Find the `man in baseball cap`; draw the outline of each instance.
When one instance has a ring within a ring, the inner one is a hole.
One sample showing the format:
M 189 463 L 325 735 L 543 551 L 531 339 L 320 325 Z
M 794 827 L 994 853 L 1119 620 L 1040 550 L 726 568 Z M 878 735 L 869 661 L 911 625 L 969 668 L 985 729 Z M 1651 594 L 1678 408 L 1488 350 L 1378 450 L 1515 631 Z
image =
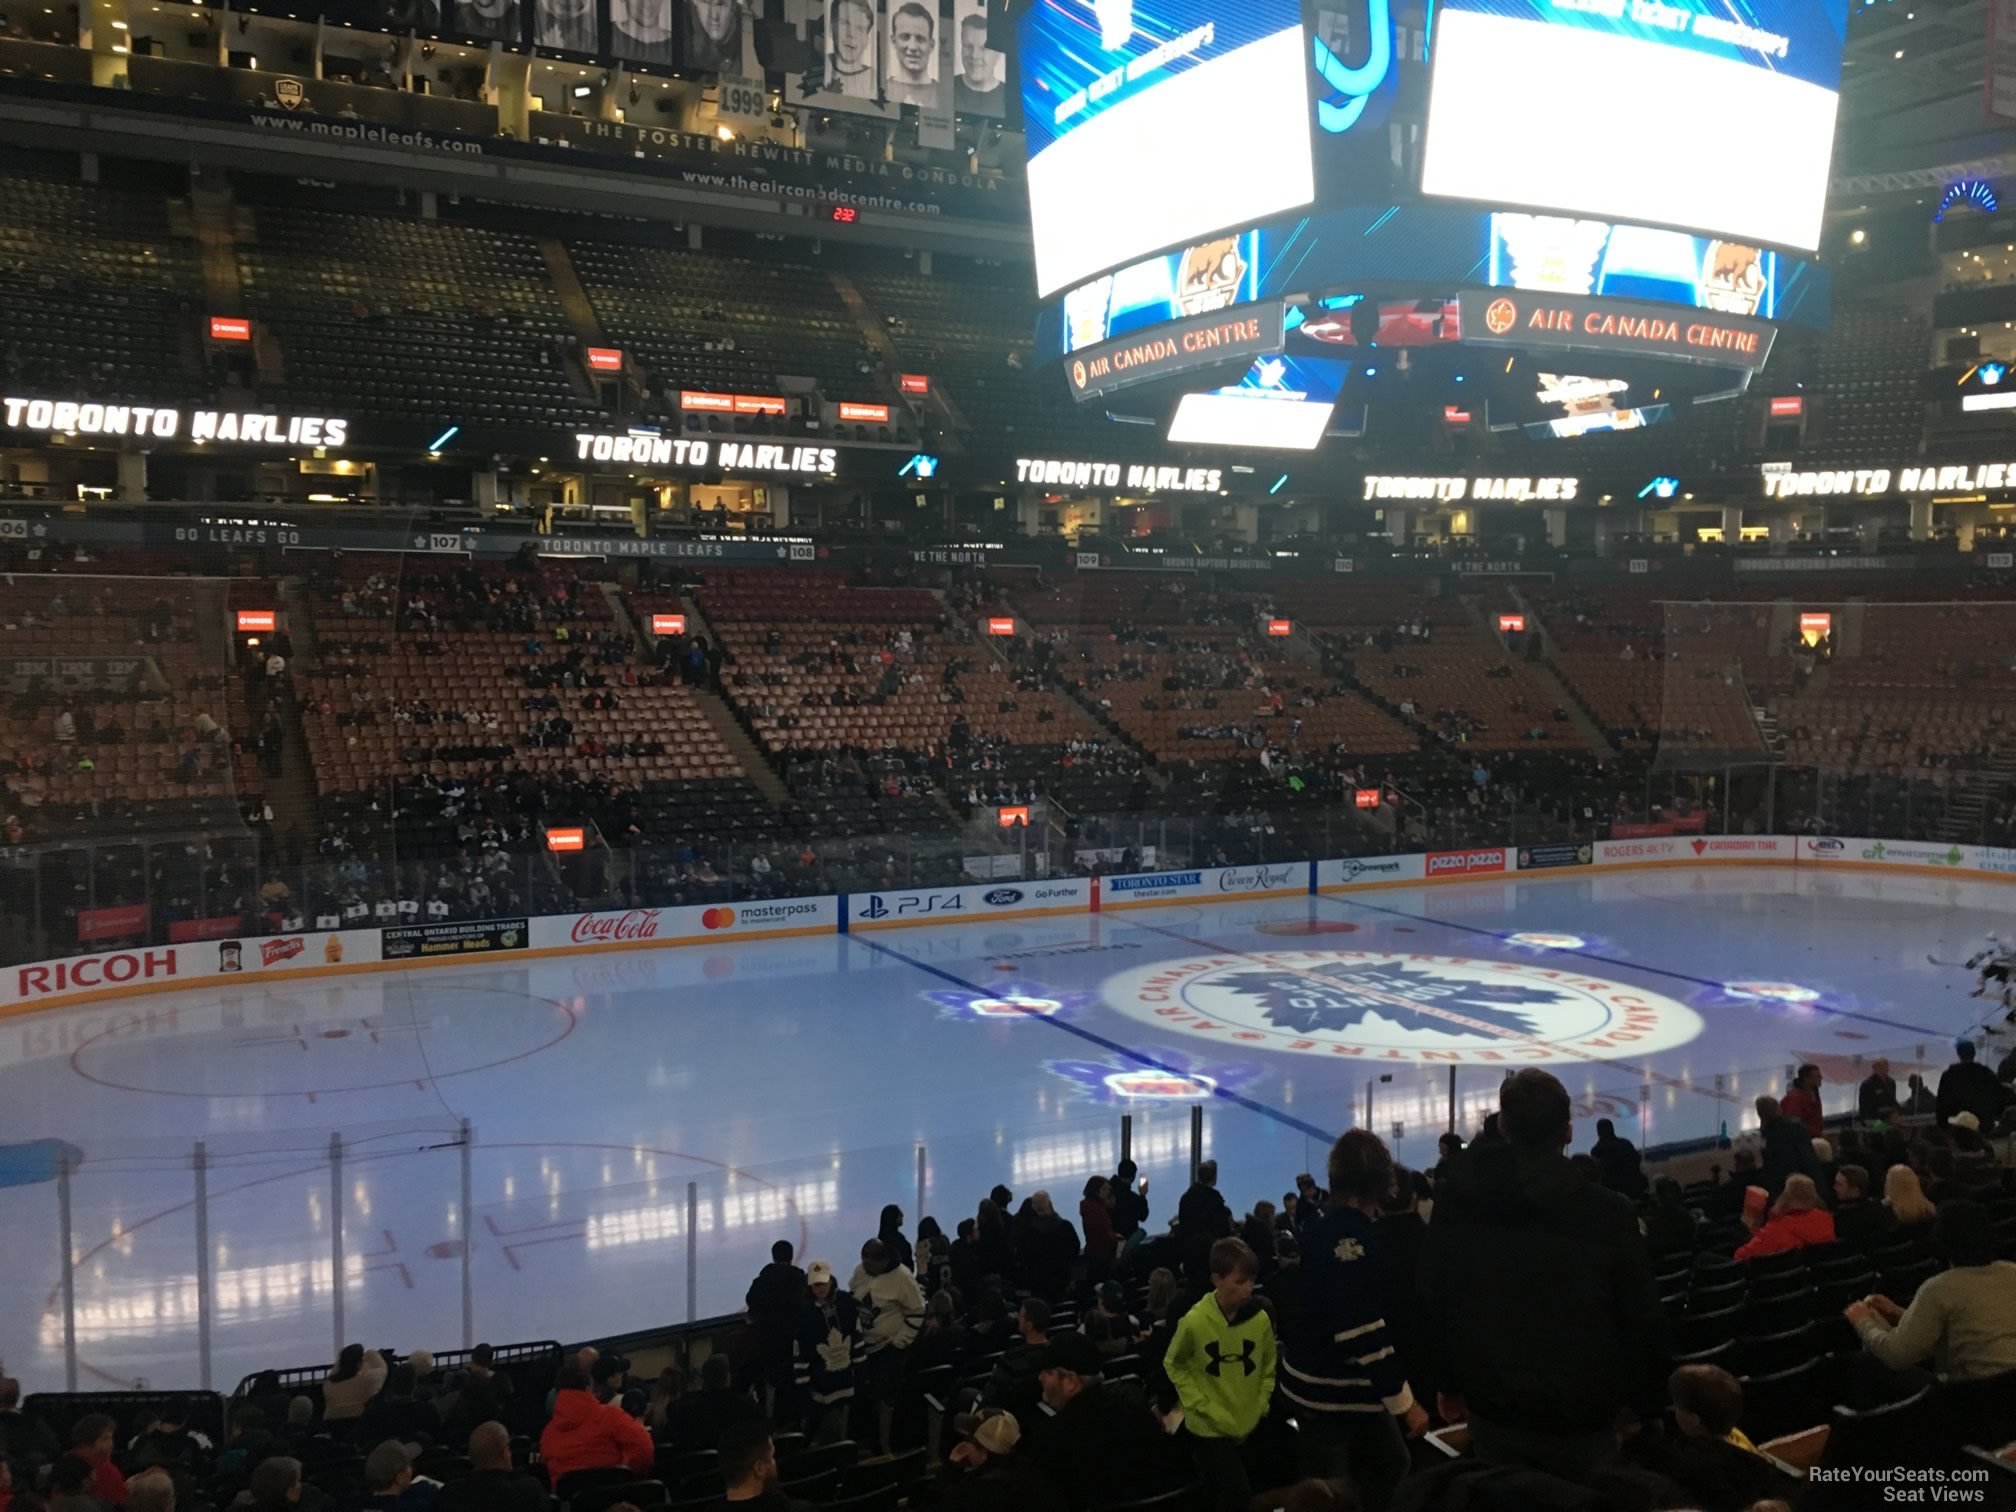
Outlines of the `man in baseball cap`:
M 432 1507 L 440 1489 L 438 1482 L 416 1478 L 411 1466 L 416 1450 L 396 1440 L 387 1440 L 374 1447 L 364 1463 L 365 1507 L 371 1509 L 388 1508 L 415 1509 Z
M 957 1417 L 953 1426 L 958 1439 L 940 1473 L 939 1494 L 933 1501 L 934 1512 L 1064 1512 L 1066 1503 L 1060 1491 L 1024 1455 L 1015 1453 L 1023 1432 L 1014 1414 L 1002 1408 L 986 1408 Z
M 1043 1401 L 1055 1415 L 1032 1439 L 1031 1450 L 1037 1465 L 1064 1494 L 1073 1512 L 1139 1498 L 1167 1488 L 1168 1439 L 1138 1385 L 1105 1383 L 1102 1363 L 1091 1341 L 1076 1331 L 1054 1335 L 1042 1360 L 1040 1380 Z

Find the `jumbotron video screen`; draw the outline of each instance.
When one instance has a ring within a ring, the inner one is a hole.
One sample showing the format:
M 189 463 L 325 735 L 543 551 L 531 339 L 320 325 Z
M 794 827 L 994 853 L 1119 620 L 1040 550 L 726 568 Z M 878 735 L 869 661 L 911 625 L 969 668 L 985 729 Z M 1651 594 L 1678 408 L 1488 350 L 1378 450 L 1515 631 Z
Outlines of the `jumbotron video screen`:
M 1070 392 L 1082 402 L 1172 378 L 1233 310 L 1253 310 L 1252 327 L 1284 333 L 1278 347 L 1232 340 L 1171 409 L 1170 441 L 1264 434 L 1295 450 L 1316 445 L 1326 416 L 1398 310 L 1409 327 L 1435 301 L 1427 345 L 1510 344 L 1545 326 L 1541 346 L 1627 353 L 1616 341 L 1566 337 L 1655 327 L 1661 304 L 1699 311 L 1666 355 L 1754 373 L 1770 350 L 1770 323 L 1824 324 L 1829 280 L 1816 261 L 1850 0 L 1453 0 L 1403 11 L 1387 0 L 1034 0 L 1017 22 L 1035 262 L 1043 309 L 1038 357 L 1063 360 Z M 1486 288 L 1559 296 L 1544 312 L 1521 303 L 1456 307 Z M 1321 411 L 1288 417 L 1253 403 L 1276 394 Z

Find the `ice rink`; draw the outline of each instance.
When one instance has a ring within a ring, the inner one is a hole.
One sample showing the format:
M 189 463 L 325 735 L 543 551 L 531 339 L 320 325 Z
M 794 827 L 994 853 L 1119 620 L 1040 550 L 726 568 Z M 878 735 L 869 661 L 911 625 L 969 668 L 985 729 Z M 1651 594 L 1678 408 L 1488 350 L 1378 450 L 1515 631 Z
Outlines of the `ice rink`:
M 2016 890 L 1977 882 L 1825 871 L 1723 868 L 1567 875 L 1289 899 L 431 968 L 154 995 L 0 1021 L 0 1144 L 46 1141 L 0 1162 L 0 1360 L 32 1389 L 61 1389 L 65 1374 L 58 1151 L 82 1154 L 70 1187 L 78 1385 L 196 1386 L 203 1260 L 212 1297 L 210 1381 L 225 1391 L 250 1369 L 327 1361 L 338 1335 L 397 1350 L 547 1338 L 571 1341 L 734 1310 L 776 1237 L 847 1270 L 885 1202 L 901 1203 L 914 1236 L 918 1196 L 949 1233 L 997 1180 L 1021 1197 L 1043 1187 L 1073 1219 L 1085 1178 L 1115 1163 L 1125 1113 L 1159 1224 L 1186 1181 L 1193 1103 L 1235 1212 L 1282 1194 L 1340 1130 L 1368 1119 L 1407 1165 L 1430 1164 L 1455 1091 L 1458 1129 L 1473 1133 L 1509 1068 L 1547 1064 L 1577 1096 L 1578 1146 L 1604 1115 L 1641 1146 L 1701 1138 L 1754 1124 L 1749 1104 L 1805 1059 L 1823 1066 L 1830 1112 L 1850 1106 L 1863 1063 L 1880 1053 L 1936 1082 L 1956 1036 L 1989 1014 L 1954 961 L 2012 922 Z

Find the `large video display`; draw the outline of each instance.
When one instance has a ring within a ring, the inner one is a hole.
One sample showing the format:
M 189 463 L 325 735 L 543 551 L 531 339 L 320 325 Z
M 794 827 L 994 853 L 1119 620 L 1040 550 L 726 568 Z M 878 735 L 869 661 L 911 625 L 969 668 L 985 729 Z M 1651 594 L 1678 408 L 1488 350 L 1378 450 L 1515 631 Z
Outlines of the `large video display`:
M 1835 123 L 1848 0 L 1445 0 L 1436 21 L 1421 185 L 1423 194 L 1693 228 L 1804 250 L 1818 245 Z
M 1306 51 L 1299 0 L 1041 0 L 1026 12 L 1019 33 L 1032 229 L 1039 292 L 1045 295 L 1152 251 L 1310 203 L 1315 193 Z

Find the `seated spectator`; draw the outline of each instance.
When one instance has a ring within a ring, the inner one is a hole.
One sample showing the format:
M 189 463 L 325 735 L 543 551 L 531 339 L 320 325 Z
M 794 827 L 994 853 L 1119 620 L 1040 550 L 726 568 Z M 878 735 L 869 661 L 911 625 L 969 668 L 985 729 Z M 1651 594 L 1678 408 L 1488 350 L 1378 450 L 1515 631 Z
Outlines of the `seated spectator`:
M 447 1483 L 436 1500 L 437 1512 L 547 1512 L 549 1501 L 547 1490 L 539 1481 L 514 1469 L 508 1429 L 501 1422 L 490 1421 L 479 1424 L 470 1434 L 468 1444 L 471 1473 Z
M 655 1452 L 649 1433 L 618 1406 L 597 1401 L 590 1389 L 590 1376 L 576 1361 L 562 1367 L 556 1378 L 554 1412 L 541 1437 L 541 1455 L 555 1487 L 572 1471 L 621 1465 L 640 1474 L 653 1468 Z
M 804 1512 L 806 1505 L 787 1497 L 778 1485 L 778 1466 L 774 1443 L 768 1425 L 758 1421 L 738 1424 L 724 1435 L 720 1447 L 720 1469 L 726 1489 L 724 1498 L 729 1505 L 748 1505 L 769 1512 Z
M 304 1508 L 325 1506 L 325 1499 L 304 1487 L 302 1465 L 299 1460 L 285 1456 L 274 1456 L 263 1461 L 252 1471 L 248 1489 L 251 1507 L 257 1512 L 298 1512 Z
M 1998 1243 L 1989 1210 L 1977 1201 L 1955 1200 L 1940 1207 L 1934 1240 L 1947 1259 L 1948 1269 L 1924 1281 L 1907 1309 L 1878 1294 L 1849 1305 L 1843 1312 L 1872 1356 L 1893 1369 L 1907 1369 L 1929 1360 L 1942 1377 L 1965 1382 L 2016 1371 L 2016 1263 L 1998 1259 Z
M 257 1406 L 240 1406 L 232 1412 L 225 1441 L 216 1458 L 215 1469 L 221 1475 L 243 1475 L 274 1451 L 278 1441 L 267 1425 L 265 1413 Z
M 177 1504 L 176 1479 L 165 1467 L 154 1467 L 140 1472 L 129 1480 L 127 1512 L 174 1512 Z
M 429 1444 L 440 1428 L 440 1419 L 432 1404 L 417 1399 L 418 1377 L 411 1359 L 390 1368 L 384 1390 L 370 1401 L 362 1415 L 361 1436 L 365 1442 L 391 1440 Z
M 751 1396 L 733 1385 L 731 1360 L 725 1352 L 715 1352 L 702 1363 L 699 1390 L 683 1398 L 667 1412 L 665 1438 L 689 1453 L 715 1448 L 731 1425 L 762 1419 L 762 1410 Z
M 998 1409 L 984 1409 L 977 1414 L 960 1416 L 953 1425 L 958 1439 L 941 1470 L 930 1505 L 934 1512 L 1061 1512 L 1066 1503 L 1056 1487 L 1034 1467 L 1026 1453 L 1017 1453 L 1023 1431 L 1014 1415 Z
M 406 1446 L 395 1440 L 386 1440 L 376 1446 L 366 1458 L 363 1472 L 365 1495 L 359 1504 L 360 1512 L 378 1512 L 382 1509 L 397 1509 L 401 1512 L 424 1512 L 434 1506 L 441 1487 L 438 1482 L 417 1477 L 412 1468 L 412 1456 Z
M 1051 1308 L 1042 1298 L 1032 1297 L 1024 1300 L 1017 1316 L 1018 1338 L 1010 1344 L 996 1363 L 979 1400 L 986 1406 L 1010 1410 L 1027 1426 L 1033 1425 L 1041 1392 L 1039 1378 L 1050 1347 Z
M 1814 1245 L 1831 1244 L 1836 1238 L 1834 1219 L 1821 1203 L 1817 1187 L 1811 1178 L 1800 1174 L 1790 1176 L 1766 1219 L 1747 1242 L 1736 1250 L 1733 1258 L 1742 1261 Z M 1752 1221 L 1746 1213 L 1744 1221 L 1748 1227 Z
M 87 1468 L 83 1489 L 112 1507 L 124 1507 L 128 1498 L 126 1478 L 112 1461 L 115 1445 L 115 1426 L 112 1417 L 95 1413 L 79 1418 L 71 1430 L 71 1444 L 64 1458 L 79 1461 Z
M 1681 1185 L 1671 1177 L 1660 1177 L 1653 1185 L 1654 1204 L 1641 1220 L 1650 1250 L 1654 1255 L 1683 1254 L 1692 1251 L 1696 1244 L 1700 1224 L 1696 1213 L 1686 1205 Z
M 1929 1231 L 1938 1212 L 1924 1192 L 1918 1174 L 1908 1165 L 1900 1163 L 1891 1166 L 1886 1174 L 1884 1203 L 1894 1217 L 1898 1238 L 1920 1237 Z
M 1738 1426 L 1743 1408 L 1742 1384 L 1727 1371 L 1712 1365 L 1688 1365 L 1675 1370 L 1669 1380 L 1677 1436 L 1658 1445 L 1645 1457 L 1655 1469 L 1689 1493 L 1686 1506 L 1698 1506 L 1705 1512 L 1745 1512 L 1776 1488 L 1779 1480 L 1769 1459 L 1760 1453 Z
M 353 1343 L 345 1346 L 335 1367 L 325 1381 L 323 1391 L 323 1420 L 330 1422 L 360 1418 L 369 1402 L 385 1384 L 389 1371 L 388 1363 L 381 1352 L 365 1350 L 361 1344 Z
M 61 1442 L 50 1428 L 39 1419 L 29 1417 L 20 1410 L 21 1390 L 17 1379 L 0 1375 L 0 1457 L 34 1472 L 54 1461 L 62 1452 Z
M 1837 1236 L 1846 1244 L 1859 1249 L 1872 1249 L 1888 1242 L 1895 1233 L 1897 1220 L 1893 1210 L 1869 1197 L 1870 1179 L 1866 1169 L 1856 1164 L 1844 1164 L 1837 1169 L 1833 1185 L 1836 1202 L 1834 1219 Z
M 1042 1399 L 1053 1414 L 1033 1437 L 1031 1457 L 1063 1494 L 1073 1512 L 1108 1506 L 1160 1490 L 1166 1480 L 1166 1436 L 1139 1390 L 1104 1383 L 1096 1351 L 1082 1335 L 1064 1332 L 1052 1341 L 1043 1359 L 1040 1380 Z

